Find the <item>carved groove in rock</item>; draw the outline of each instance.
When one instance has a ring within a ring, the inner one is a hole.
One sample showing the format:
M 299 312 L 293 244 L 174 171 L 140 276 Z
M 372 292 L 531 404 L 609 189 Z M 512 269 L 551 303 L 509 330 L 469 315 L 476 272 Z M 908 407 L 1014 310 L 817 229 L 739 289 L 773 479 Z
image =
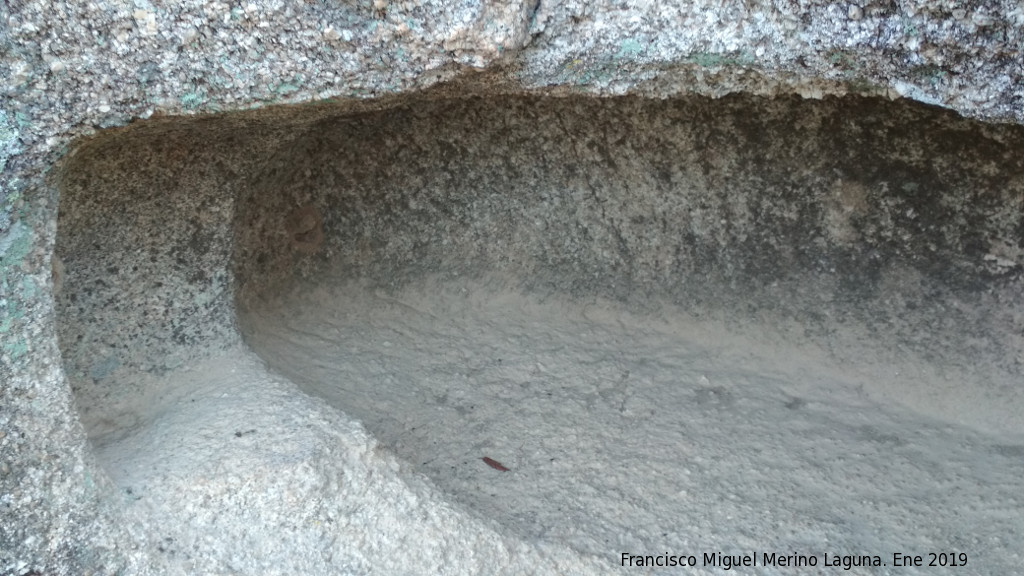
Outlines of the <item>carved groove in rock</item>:
M 900 482 L 883 471 L 895 459 L 905 474 L 1006 476 L 991 487 L 990 506 L 1009 505 L 1022 475 L 1000 459 L 1020 438 L 1024 349 L 1024 130 L 983 124 L 920 105 L 858 98 L 813 100 L 730 97 L 719 100 L 509 96 L 456 99 L 410 97 L 376 110 L 370 105 L 282 109 L 203 119 L 161 119 L 105 134 L 82 144 L 61 167 L 61 214 L 56 252 L 63 263 L 58 322 L 64 360 L 86 428 L 115 482 L 137 485 L 145 476 L 128 456 L 187 395 L 179 375 L 245 343 L 278 375 L 357 419 L 411 471 L 422 473 L 461 505 L 527 540 L 550 540 L 598 557 L 619 554 L 608 542 L 649 553 L 678 549 L 698 537 L 731 547 L 734 534 L 715 540 L 709 499 L 737 518 L 758 510 L 785 523 L 802 509 L 809 532 L 757 541 L 759 548 L 813 545 L 819 533 L 863 550 L 875 536 L 830 525 L 825 513 L 877 495 L 845 467 L 820 464 L 836 453 L 861 453 L 882 484 Z M 943 539 L 973 531 L 1013 533 L 963 502 L 938 496 L 927 508 Z M 896 498 L 865 514 L 896 543 L 925 511 Z M 980 457 L 951 447 L 968 436 L 993 446 Z M 190 386 L 216 390 L 217 380 L 193 374 Z M 238 441 L 260 432 L 239 422 Z M 785 478 L 806 478 L 795 494 Z M 794 469 L 772 474 L 780 461 Z

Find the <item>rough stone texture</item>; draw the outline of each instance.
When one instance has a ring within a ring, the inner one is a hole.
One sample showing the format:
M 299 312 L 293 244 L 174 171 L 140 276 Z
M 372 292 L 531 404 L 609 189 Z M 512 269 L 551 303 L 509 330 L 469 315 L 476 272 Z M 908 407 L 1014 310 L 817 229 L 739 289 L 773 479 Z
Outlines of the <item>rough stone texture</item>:
M 110 482 L 94 461 L 73 402 L 57 341 L 52 293 L 57 288 L 99 299 L 137 295 L 171 297 L 182 306 L 143 333 L 118 319 L 120 333 L 159 344 L 140 348 L 153 356 L 132 358 L 141 367 L 174 368 L 174 346 L 198 342 L 197 316 L 209 314 L 202 330 L 217 330 L 228 316 L 222 300 L 232 277 L 208 269 L 204 292 L 176 292 L 189 284 L 169 271 L 167 292 L 107 292 L 101 283 L 90 291 L 74 286 L 76 272 L 52 261 L 60 187 L 73 194 L 74 182 L 47 175 L 75 139 L 144 118 L 261 108 L 247 116 L 235 116 L 236 131 L 265 130 L 266 146 L 330 114 L 317 106 L 303 114 L 273 110 L 266 105 L 404 93 L 459 77 L 466 91 L 503 92 L 543 89 L 555 94 L 722 95 L 737 92 L 815 96 L 850 93 L 915 99 L 985 119 L 1012 122 L 1024 120 L 1024 9 L 1015 1 L 806 3 L 796 2 L 592 3 L 306 2 L 260 1 L 245 3 L 200 2 L 111 4 L 17 0 L 0 6 L 0 460 L 0 572 L 7 574 L 145 573 L 162 570 L 148 532 L 128 517 Z M 962 208 L 936 214 L 938 224 L 954 223 L 955 236 L 936 235 L 936 251 L 970 258 L 952 263 L 952 272 L 981 271 L 981 287 L 953 279 L 937 288 L 946 297 L 973 294 L 975 309 L 1002 315 L 995 332 L 969 344 L 986 348 L 985 337 L 1018 346 L 1004 361 L 1019 362 L 1020 237 L 1020 168 L 1011 161 L 983 178 L 1006 179 L 1006 195 L 990 202 L 970 196 L 960 197 Z M 832 182 L 833 199 L 818 203 L 816 217 L 835 220 L 825 247 L 837 250 L 853 236 L 915 229 L 908 211 L 939 210 L 935 205 L 913 206 L 909 190 L 895 189 L 880 213 L 908 218 L 874 227 L 849 215 L 884 198 Z M 208 258 L 205 267 L 230 253 L 223 229 L 159 229 L 135 237 L 99 238 L 100 246 L 153 251 L 152 272 L 181 259 Z M 252 170 L 251 148 L 227 154 L 203 176 L 226 189 L 202 191 L 205 204 L 178 206 L 170 199 L 136 190 L 169 213 L 181 212 L 202 223 L 230 217 L 233 179 Z M 188 166 L 192 149 L 174 146 L 175 119 L 168 119 L 166 141 L 153 144 L 154 161 L 165 167 Z M 876 286 L 911 285 L 911 294 L 931 290 L 942 273 L 929 271 L 927 258 L 909 278 L 882 275 Z M 72 357 L 66 361 L 87 376 L 117 369 L 114 349 L 95 363 Z M 980 146 L 1013 149 L 1020 133 L 994 129 L 988 141 L 974 133 Z M 501 551 L 483 565 L 514 572 L 535 557 L 529 551 L 513 561 Z M 409 488 L 420 512 L 427 514 L 445 505 L 438 495 Z M 588 264 L 621 274 L 630 238 L 604 261 Z M 407 565 L 348 566 L 350 572 L 415 570 Z M 142 301 L 101 302 L 119 312 L 143 310 Z M 884 256 L 898 259 L 899 241 L 879 239 Z M 387 458 L 369 458 L 369 467 L 386 476 Z M 231 130 L 209 141 L 231 148 Z M 945 181 L 945 172 L 936 168 L 923 183 Z M 106 214 L 112 219 L 131 217 L 133 205 L 126 201 L 123 214 Z M 292 234 L 309 234 L 300 216 Z M 181 173 L 168 186 L 188 186 Z M 241 561 L 239 569 L 255 571 L 257 564 Z M 986 319 L 967 319 L 968 326 L 982 326 Z M 370 540 L 358 544 L 368 550 L 381 543 Z M 1017 339 L 998 339 L 1003 328 Z M 227 559 L 214 570 L 229 572 Z M 151 314 L 164 314 L 163 300 Z
M 243 311 L 261 290 L 272 298 L 292 278 L 366 279 L 393 290 L 429 277 L 476 279 L 502 274 L 510 286 L 533 292 L 609 298 L 642 309 L 665 299 L 695 315 L 717 317 L 736 326 L 801 326 L 783 339 L 814 342 L 833 351 L 837 361 L 855 365 L 858 358 L 920 359 L 965 391 L 953 404 L 927 407 L 987 429 L 1020 431 L 1018 383 L 1024 366 L 1024 323 L 1017 311 L 1023 304 L 1020 244 L 1024 213 L 1024 132 L 1013 126 L 987 126 L 919 105 L 860 98 L 809 101 L 733 96 L 719 100 L 696 98 L 661 101 L 633 98 L 513 98 L 419 101 L 397 109 L 320 121 L 273 153 L 253 174 L 251 187 L 239 196 L 237 277 Z M 317 233 L 313 244 L 293 222 L 304 213 Z M 1017 390 L 1010 396 L 979 391 Z M 903 401 L 923 402 L 909 393 Z

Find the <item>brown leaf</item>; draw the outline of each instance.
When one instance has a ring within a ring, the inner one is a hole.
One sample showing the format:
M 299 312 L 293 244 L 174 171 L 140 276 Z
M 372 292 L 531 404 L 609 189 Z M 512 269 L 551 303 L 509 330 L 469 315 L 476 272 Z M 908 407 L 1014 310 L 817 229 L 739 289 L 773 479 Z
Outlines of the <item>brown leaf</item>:
M 499 471 L 506 472 L 510 471 L 509 469 L 499 462 L 486 456 L 481 459 L 487 464 L 487 465 Z

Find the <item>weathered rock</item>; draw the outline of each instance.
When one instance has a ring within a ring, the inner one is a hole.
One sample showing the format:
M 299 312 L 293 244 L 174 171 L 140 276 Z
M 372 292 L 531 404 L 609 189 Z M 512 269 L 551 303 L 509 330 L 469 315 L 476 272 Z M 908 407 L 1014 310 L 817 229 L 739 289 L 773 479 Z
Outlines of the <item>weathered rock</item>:
M 208 361 L 215 350 L 241 354 L 233 293 L 239 280 L 242 307 L 298 276 L 354 271 L 381 285 L 413 279 L 425 269 L 464 276 L 504 262 L 529 289 L 619 300 L 640 310 L 651 295 L 693 311 L 717 311 L 724 323 L 759 322 L 832 343 L 838 359 L 881 350 L 933 360 L 938 372 L 976 383 L 967 393 L 947 384 L 926 413 L 1018 435 L 1022 350 L 1021 288 L 1024 244 L 1022 136 L 1017 126 L 1024 116 L 1024 10 L 1016 1 L 803 3 L 795 2 L 584 3 L 194 1 L 121 4 L 17 0 L 0 10 L 0 574 L 221 572 L 450 573 L 597 572 L 614 568 L 556 543 L 531 544 L 449 504 L 443 493 L 405 469 L 358 426 L 321 402 L 288 393 L 289 383 L 260 377 L 259 402 L 225 404 L 217 435 L 267 404 L 282 410 L 258 415 L 290 448 L 267 446 L 253 460 L 270 472 L 249 478 L 230 475 L 246 465 L 242 449 L 225 452 L 227 474 L 186 449 L 161 453 L 176 466 L 195 466 L 196 476 L 183 479 L 152 463 L 163 489 L 147 501 L 125 492 L 98 463 L 85 431 L 127 433 L 101 421 L 123 401 L 117 390 L 152 393 L 160 376 Z M 436 201 L 443 186 L 423 173 L 455 158 L 451 173 L 474 190 Z M 352 539 L 300 554 L 316 539 L 331 532 Z M 553 207 L 543 194 L 570 189 L 571 203 Z M 507 213 L 526 214 L 550 233 L 502 218 Z M 216 413 L 181 406 L 175 417 L 203 418 Z M 246 511 L 218 526 L 219 506 Z M 160 436 L 154 413 L 136 432 Z M 431 190 L 433 200 L 416 205 L 415 186 Z M 848 326 L 858 326 L 862 339 L 845 338 Z M 358 203 L 374 188 L 384 199 Z M 224 390 L 244 398 L 238 383 Z

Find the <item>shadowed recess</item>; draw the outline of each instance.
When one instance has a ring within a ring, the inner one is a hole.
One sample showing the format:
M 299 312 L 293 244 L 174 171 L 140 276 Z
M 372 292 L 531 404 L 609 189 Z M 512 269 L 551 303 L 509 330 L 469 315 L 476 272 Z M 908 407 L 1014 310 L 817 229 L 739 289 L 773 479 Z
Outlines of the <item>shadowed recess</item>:
M 206 118 L 163 118 L 108 132 L 79 144 L 56 172 L 62 194 L 56 253 L 63 287 L 57 297 L 60 343 L 83 423 L 100 451 L 149 426 L 146 406 L 174 397 L 163 381 L 243 342 L 276 373 L 362 422 L 382 445 L 466 506 L 527 538 L 559 540 L 590 554 L 606 554 L 615 538 L 651 551 L 682 547 L 691 530 L 713 535 L 717 520 L 696 494 L 710 494 L 731 519 L 762 511 L 786 525 L 810 522 L 807 533 L 779 537 L 779 547 L 833 533 L 836 517 L 862 517 L 865 525 L 909 526 L 929 523 L 924 512 L 948 505 L 976 534 L 1012 530 L 1011 524 L 975 522 L 985 511 L 965 500 L 923 504 L 876 495 L 863 477 L 885 465 L 909 477 L 1010 474 L 1001 463 L 1020 450 L 1024 337 L 1024 129 L 984 124 L 914 103 L 849 97 L 813 101 L 732 96 L 720 100 L 511 96 L 451 98 L 435 92 L 383 101 L 278 108 Z M 867 471 L 823 463 L 837 453 L 862 453 Z M 1012 482 L 994 487 L 990 506 L 1006 506 Z M 797 493 L 784 482 L 790 473 L 810 478 Z M 868 511 L 847 508 L 872 497 L 883 503 Z M 959 434 L 993 434 L 992 440 L 957 441 Z M 850 542 L 876 542 L 859 531 Z

